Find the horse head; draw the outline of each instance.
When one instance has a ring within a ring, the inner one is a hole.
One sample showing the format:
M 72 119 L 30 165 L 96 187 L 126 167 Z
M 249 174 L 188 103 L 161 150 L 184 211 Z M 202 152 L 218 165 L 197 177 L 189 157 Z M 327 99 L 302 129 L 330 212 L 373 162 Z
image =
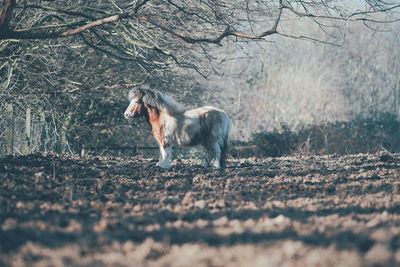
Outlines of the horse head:
M 124 115 L 126 119 L 137 117 L 144 115 L 145 111 L 144 102 L 143 104 L 144 91 L 140 89 L 138 90 L 132 90 L 129 92 L 128 99 L 130 103 L 125 112 Z

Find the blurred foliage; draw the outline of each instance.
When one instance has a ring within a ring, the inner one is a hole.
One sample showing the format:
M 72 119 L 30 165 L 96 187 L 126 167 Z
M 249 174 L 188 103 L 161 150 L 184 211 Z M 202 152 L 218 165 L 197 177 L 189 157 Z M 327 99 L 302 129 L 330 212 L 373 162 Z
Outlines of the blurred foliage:
M 215 95 L 210 95 L 209 102 L 225 108 L 233 118 L 234 130 L 233 138 L 249 141 L 255 132 L 271 132 L 282 131 L 281 125 L 286 125 L 292 131 L 298 131 L 306 125 L 315 125 L 372 117 L 378 113 L 387 112 L 400 116 L 400 50 L 392 48 L 400 46 L 400 21 L 392 24 L 382 24 L 375 30 L 366 28 L 362 23 L 349 23 L 346 27 L 346 33 L 337 39 L 341 46 L 323 45 L 290 39 L 272 38 L 270 43 L 260 44 L 253 43 L 243 45 L 244 49 L 218 50 L 215 54 L 222 58 L 229 52 L 232 59 L 224 62 L 223 75 L 208 79 L 209 88 L 218 88 L 223 101 L 221 104 L 215 101 Z M 288 29 L 313 35 L 327 41 L 323 32 L 312 23 L 299 23 L 294 19 L 286 24 Z
M 400 152 L 400 124 L 395 115 L 388 113 L 379 113 L 372 117 L 368 118 L 362 118 L 347 122 L 336 122 L 305 127 L 296 132 L 289 130 L 286 126 L 282 132 L 266 132 L 254 134 L 252 139 L 249 143 L 241 144 L 245 149 L 240 152 L 240 145 L 234 150 L 233 155 L 250 156 L 256 156 L 260 157 L 271 156 L 280 156 L 292 154 L 342 154 L 365 153 L 372 153 L 381 150 L 387 150 L 391 152 Z

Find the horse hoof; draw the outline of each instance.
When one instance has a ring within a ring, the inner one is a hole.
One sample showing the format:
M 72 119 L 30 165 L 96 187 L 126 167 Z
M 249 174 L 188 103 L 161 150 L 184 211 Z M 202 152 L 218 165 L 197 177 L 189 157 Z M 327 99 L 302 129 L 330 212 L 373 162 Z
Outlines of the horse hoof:
M 210 165 L 208 161 L 209 160 L 204 159 L 201 164 L 201 166 L 206 168 L 210 167 Z
M 216 169 L 220 169 L 221 167 L 222 166 L 218 163 L 214 163 L 213 165 L 212 163 L 212 167 Z
M 155 165 L 158 167 L 165 169 L 169 169 L 170 168 L 170 164 L 166 162 L 159 162 Z

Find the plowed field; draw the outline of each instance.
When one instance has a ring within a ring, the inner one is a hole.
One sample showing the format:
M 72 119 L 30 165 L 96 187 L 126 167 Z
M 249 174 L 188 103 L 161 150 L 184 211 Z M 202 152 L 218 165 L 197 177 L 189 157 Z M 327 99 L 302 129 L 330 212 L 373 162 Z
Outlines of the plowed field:
M 230 159 L 226 170 L 209 170 L 198 165 L 201 161 L 193 160 L 175 161 L 171 170 L 163 170 L 155 166 L 155 161 L 142 158 L 88 157 L 41 154 L 0 159 L 0 265 L 23 266 L 250 266 L 384 266 L 400 265 L 400 154 L 385 154 L 381 153 L 340 156 L 299 156 L 259 159 Z

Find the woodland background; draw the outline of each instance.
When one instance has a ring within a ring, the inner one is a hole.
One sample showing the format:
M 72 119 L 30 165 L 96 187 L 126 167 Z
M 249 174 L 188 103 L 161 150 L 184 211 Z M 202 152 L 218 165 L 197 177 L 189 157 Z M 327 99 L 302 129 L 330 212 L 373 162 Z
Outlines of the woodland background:
M 0 0 L 0 266 L 13 266 L 355 266 L 400 266 L 400 152 L 400 137 L 400 65 L 399 60 L 400 2 L 395 0 L 206 0 Z M 175 150 L 179 159 L 170 170 L 162 170 L 155 165 L 156 150 L 137 149 L 137 146 L 155 146 L 148 127 L 142 119 L 130 123 L 123 118 L 129 89 L 144 83 L 171 95 L 188 106 L 213 105 L 226 110 L 233 118 L 232 149 L 227 169 L 210 170 L 199 165 L 198 153 Z M 4 156 L 7 145 L 11 105 L 15 112 L 14 156 Z M 28 153 L 58 150 L 64 138 L 68 142 L 63 151 L 71 154 L 45 153 Z M 31 118 L 28 128 L 24 119 L 28 113 Z M 114 157 L 119 154 L 139 156 Z M 25 132 L 30 127 L 30 138 Z
M 126 96 L 128 91 L 137 85 L 145 83 L 192 107 L 208 104 L 220 107 L 230 114 L 234 123 L 232 139 L 240 149 L 233 150 L 233 156 L 271 156 L 295 153 L 345 153 L 372 152 L 379 150 L 400 151 L 400 103 L 400 24 L 397 20 L 399 3 L 380 1 L 188 1 L 56 1 L 7 1 L 0 2 L 0 129 L 6 129 L 5 109 L 7 104 L 13 104 L 16 114 L 16 133 L 23 137 L 24 127 L 23 117 L 27 107 L 32 108 L 32 136 L 42 136 L 46 129 L 38 122 L 42 111 L 46 112 L 46 123 L 51 126 L 45 141 L 32 138 L 33 150 L 38 150 L 46 141 L 50 147 L 59 140 L 61 126 L 66 129 L 70 153 L 79 153 L 83 146 L 94 153 L 114 153 L 113 148 L 131 147 L 153 143 L 148 126 L 141 120 L 129 124 L 122 116 L 128 104 Z M 16 138 L 16 154 L 22 154 L 23 138 Z M 0 130 L 0 152 L 4 153 L 5 131 Z

